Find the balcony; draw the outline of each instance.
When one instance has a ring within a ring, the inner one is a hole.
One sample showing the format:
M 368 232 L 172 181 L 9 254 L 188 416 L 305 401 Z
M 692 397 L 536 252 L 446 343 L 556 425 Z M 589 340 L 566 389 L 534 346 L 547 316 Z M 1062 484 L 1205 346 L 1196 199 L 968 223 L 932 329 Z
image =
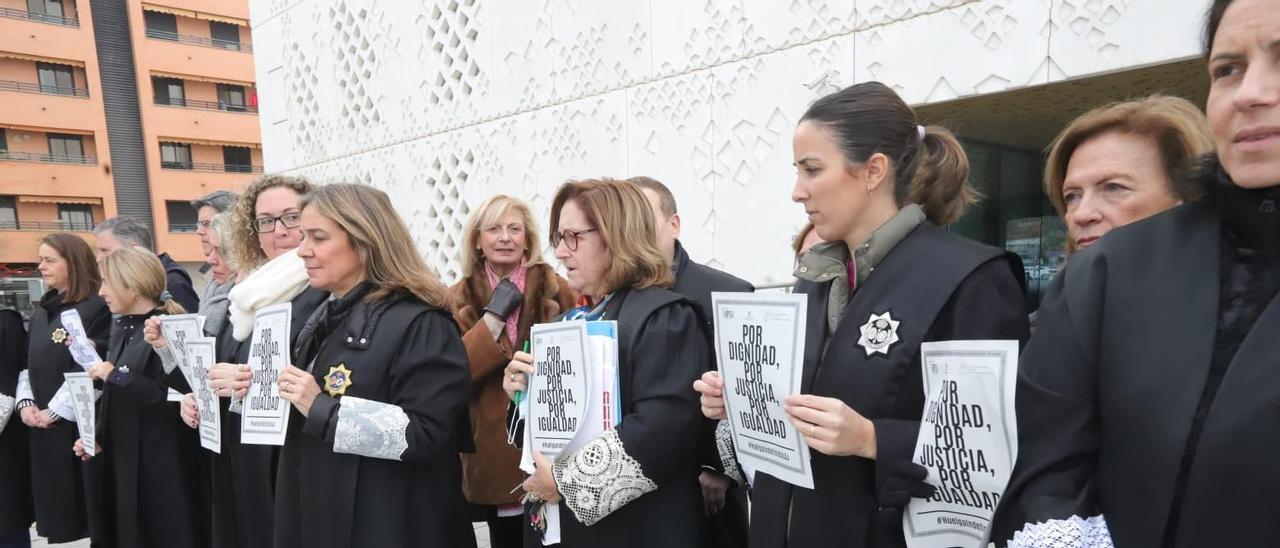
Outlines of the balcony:
M 91 165 L 97 165 L 98 161 L 97 157 L 89 156 L 50 154 L 41 154 L 25 152 L 9 151 L 0 151 L 0 161 L 11 161 L 41 163 L 64 164 Z
M 172 98 L 166 101 L 158 98 L 153 103 L 159 106 L 196 109 L 227 112 L 257 114 L 259 109 L 255 106 L 230 104 L 219 101 L 208 101 L 188 99 L 178 99 Z
M 40 221 L 36 222 L 28 221 L 24 221 L 0 220 L 0 230 L 17 231 L 65 232 L 67 231 L 78 232 L 91 232 L 94 224 L 86 222 L 66 221 Z
M 193 171 L 210 172 L 243 173 L 263 173 L 263 166 L 240 165 L 234 164 L 196 163 L 172 162 L 161 162 L 161 168 L 165 170 Z
M 148 38 L 182 43 L 191 45 L 242 52 L 247 53 L 252 53 L 252 45 L 246 43 L 222 40 L 198 36 L 178 34 L 178 33 L 148 28 L 145 33 Z
M 78 28 L 80 23 L 77 18 L 40 14 L 24 10 L 5 7 L 0 7 L 0 17 L 22 20 L 26 20 L 60 26 Z
M 83 88 L 65 87 L 37 84 L 7 80 L 0 80 L 0 91 L 12 91 L 50 95 L 54 95 L 71 96 L 83 98 L 88 98 L 89 94 L 88 90 Z

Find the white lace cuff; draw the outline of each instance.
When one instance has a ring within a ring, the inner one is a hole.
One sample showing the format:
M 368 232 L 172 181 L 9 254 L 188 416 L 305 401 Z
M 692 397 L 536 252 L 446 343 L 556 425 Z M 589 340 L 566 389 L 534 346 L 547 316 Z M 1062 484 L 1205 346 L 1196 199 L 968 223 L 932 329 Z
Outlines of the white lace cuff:
M 407 414 L 399 406 L 345 395 L 340 401 L 334 443 L 334 452 L 339 453 L 355 454 L 366 457 L 399 460 L 408 447 L 406 432 L 409 421 Z
M 553 466 L 553 474 L 564 501 L 581 523 L 590 526 L 639 497 L 658 488 L 657 484 L 644 475 L 639 462 L 626 453 L 625 448 L 616 430 L 611 429 L 570 455 L 561 455 Z
M 167 346 L 157 348 L 153 347 L 153 351 L 160 357 L 165 375 L 170 374 L 178 364 L 177 363 L 175 354 L 170 345 L 165 345 Z
M 29 370 L 22 370 L 19 374 L 15 394 L 15 398 L 18 402 L 25 400 L 34 400 L 34 396 L 32 390 L 29 380 Z
M 74 404 L 70 390 L 64 382 L 49 401 L 48 410 L 54 413 L 64 420 L 71 422 L 78 422 L 74 410 Z
M 1008 544 L 1007 548 L 1115 548 L 1104 515 L 1097 515 L 1085 518 L 1074 515 L 1064 520 L 1050 520 L 1033 524 L 1025 524 L 1023 529 L 1015 533 L 1012 539 Z
M 742 486 L 746 486 L 747 482 L 738 465 L 733 444 L 732 430 L 727 420 L 720 420 L 715 429 L 715 436 L 717 452 L 725 475 Z
M 16 398 L 7 395 L 0 394 L 0 432 L 3 432 L 14 411 L 16 404 Z

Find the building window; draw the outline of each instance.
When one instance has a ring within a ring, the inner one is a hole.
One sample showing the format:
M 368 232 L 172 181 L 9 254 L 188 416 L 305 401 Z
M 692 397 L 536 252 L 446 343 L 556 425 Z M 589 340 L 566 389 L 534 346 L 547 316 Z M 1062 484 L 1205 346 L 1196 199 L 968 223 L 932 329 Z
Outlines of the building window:
M 191 152 L 189 144 L 173 143 L 161 143 L 161 156 L 162 168 L 167 169 L 177 169 L 190 170 L 193 168 L 191 158 Z
M 42 93 L 65 94 L 75 94 L 75 83 L 73 70 L 71 66 L 51 63 L 36 63 L 39 84 Z
M 212 21 L 210 21 L 210 27 L 213 46 L 236 50 L 240 50 L 240 37 L 238 25 Z
M 0 153 L 8 152 L 7 143 L 7 137 L 6 132 L 4 128 L 0 128 Z
M 248 147 L 223 146 L 223 150 L 225 171 L 230 172 L 242 172 L 247 173 L 252 171 L 252 165 L 251 152 Z
M 61 0 L 27 0 L 27 6 L 29 14 L 57 17 L 64 17 L 64 12 Z
M 144 18 L 147 37 L 177 41 L 178 37 L 176 19 L 175 15 L 154 12 L 150 11 L 144 11 Z
M 58 209 L 59 219 L 65 229 L 73 231 L 88 231 L 92 230 L 94 223 L 93 215 L 91 206 L 82 204 L 59 204 Z
M 53 162 L 75 162 L 79 163 L 84 161 L 84 153 L 82 140 L 81 136 L 77 135 L 54 134 L 50 133 L 48 136 L 49 153 Z
M 245 87 L 237 85 L 217 84 L 217 93 L 220 110 L 242 112 L 245 110 L 246 100 Z
M 184 82 L 180 79 L 174 78 L 152 77 L 153 90 L 156 104 L 173 106 L 186 106 Z
M 166 209 L 168 220 L 168 231 L 171 233 L 194 233 L 197 228 L 197 213 L 190 203 L 185 201 L 166 201 Z
M 0 230 L 16 230 L 19 228 L 15 196 L 0 196 Z

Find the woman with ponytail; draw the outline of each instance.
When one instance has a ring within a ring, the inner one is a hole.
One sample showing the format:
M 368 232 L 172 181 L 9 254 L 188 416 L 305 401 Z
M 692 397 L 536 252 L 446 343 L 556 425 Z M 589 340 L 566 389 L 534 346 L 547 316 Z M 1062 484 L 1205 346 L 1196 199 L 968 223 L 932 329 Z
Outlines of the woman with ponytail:
M 90 367 L 89 376 L 102 386 L 96 436 L 100 451 L 92 458 L 101 459 L 102 480 L 99 485 L 101 508 L 90 508 L 103 526 L 94 531 L 94 545 L 148 547 L 199 547 L 208 545 L 208 517 L 198 497 L 190 496 L 201 491 L 198 462 L 199 446 L 196 433 L 182 424 L 176 403 L 168 402 L 168 386 L 176 386 L 190 392 L 180 370 L 165 371 L 161 360 L 142 336 L 146 320 L 157 315 L 185 313 L 166 291 L 165 267 L 153 253 L 138 246 L 117 250 L 102 258 L 103 283 L 99 292 L 115 317 L 105 360 Z M 85 460 L 90 458 L 78 439 L 72 449 Z
M 802 256 L 796 268 L 796 292 L 809 295 L 802 391 L 784 401 L 789 418 L 811 449 L 815 489 L 801 489 L 761 472 L 755 476 L 750 533 L 752 548 L 874 546 L 903 546 L 902 509 L 910 498 L 928 496 L 934 488 L 923 482 L 926 470 L 910 461 L 925 408 L 919 346 L 929 341 L 1004 339 L 1024 341 L 1028 333 L 1022 269 L 1015 255 L 952 234 L 943 228 L 957 220 L 977 196 L 967 183 L 968 161 L 957 139 L 944 128 L 919 126 L 912 110 L 887 85 L 866 81 L 825 97 L 811 105 L 796 129 L 793 143 L 797 180 L 791 197 L 804 207 L 821 240 Z M 713 371 L 693 385 L 702 395 L 703 414 L 712 419 L 725 419 L 722 379 Z M 882 345 L 861 334 L 882 324 L 891 333 Z

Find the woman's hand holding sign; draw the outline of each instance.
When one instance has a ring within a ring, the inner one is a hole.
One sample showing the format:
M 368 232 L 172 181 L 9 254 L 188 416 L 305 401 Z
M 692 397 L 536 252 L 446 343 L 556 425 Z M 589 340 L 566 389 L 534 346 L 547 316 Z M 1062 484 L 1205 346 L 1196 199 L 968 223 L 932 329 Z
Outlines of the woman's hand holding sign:
M 877 451 L 874 426 L 872 422 L 853 410 L 840 399 L 798 394 L 786 398 L 784 408 L 792 423 L 810 448 L 831 456 L 856 456 L 876 460 Z
M 700 379 L 694 382 L 693 387 L 700 395 L 700 402 L 702 413 L 708 418 L 714 420 L 727 420 L 723 391 L 723 380 L 719 372 L 711 371 L 703 374 Z
M 523 392 L 527 390 L 528 375 L 534 373 L 533 356 L 526 352 L 516 352 L 504 371 L 503 388 L 510 400 L 516 401 L 516 392 Z
M 315 378 L 309 373 L 291 365 L 285 368 L 278 378 L 279 393 L 281 398 L 293 404 L 304 416 L 308 414 L 311 406 L 316 398 L 320 393 L 320 388 Z
M 561 499 L 552 471 L 552 463 L 538 451 L 532 451 L 536 472 L 522 483 L 522 488 L 536 499 L 553 504 L 558 503 Z
M 226 397 L 233 396 L 237 398 L 242 398 L 246 395 L 252 379 L 252 372 L 246 364 L 218 363 L 209 369 L 208 378 L 211 386 L 219 397 Z

